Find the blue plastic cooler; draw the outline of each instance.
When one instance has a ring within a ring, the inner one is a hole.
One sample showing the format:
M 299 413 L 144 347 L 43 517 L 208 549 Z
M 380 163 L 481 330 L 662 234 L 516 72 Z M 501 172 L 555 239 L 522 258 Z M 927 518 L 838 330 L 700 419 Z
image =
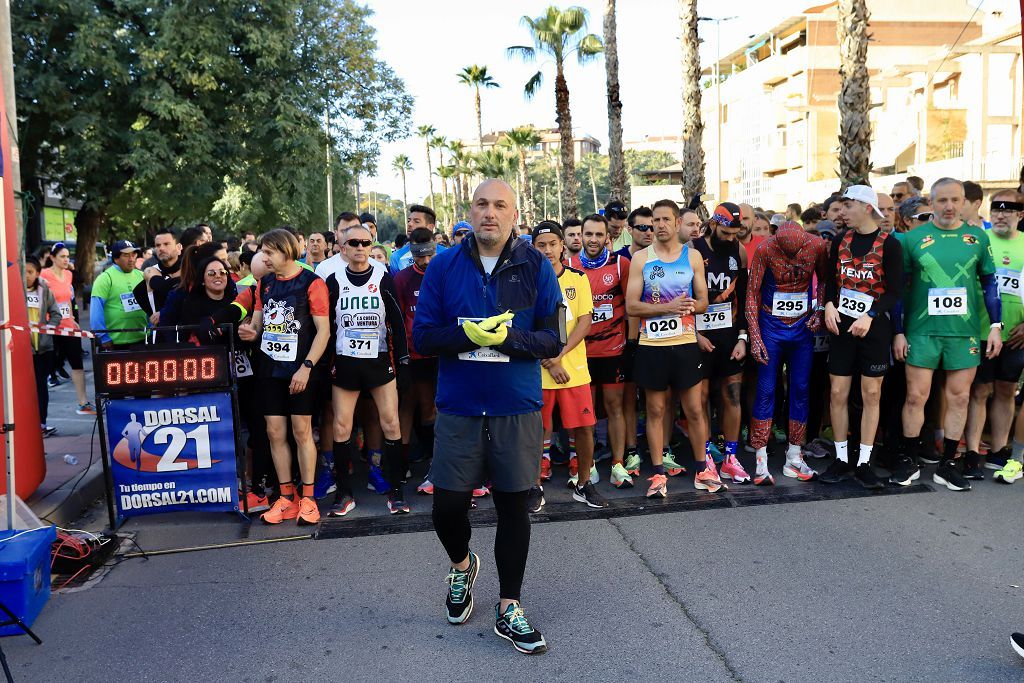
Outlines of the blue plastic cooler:
M 0 601 L 13 613 L 24 621 L 30 627 L 51 595 L 50 559 L 52 543 L 56 540 L 56 528 L 52 526 L 26 532 L 17 531 L 0 531 Z M 24 633 L 18 625 L 10 625 L 0 629 L 0 636 L 19 635 Z M 0 623 L 8 619 L 0 612 Z

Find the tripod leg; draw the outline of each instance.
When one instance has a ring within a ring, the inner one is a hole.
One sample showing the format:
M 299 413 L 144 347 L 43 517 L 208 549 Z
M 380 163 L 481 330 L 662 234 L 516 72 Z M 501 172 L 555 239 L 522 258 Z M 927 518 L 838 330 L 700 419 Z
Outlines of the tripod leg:
M 4 652 L 1 645 L 0 648 L 0 664 L 2 667 L 7 683 L 15 683 L 11 672 Z
M 0 609 L 11 619 L 11 623 L 17 625 L 38 644 L 42 644 L 41 640 L 19 617 L 9 610 L 4 603 L 0 602 Z M 0 649 L 0 660 L 3 660 L 3 656 L 2 649 Z M 4 667 L 6 670 L 6 663 L 4 660 Z

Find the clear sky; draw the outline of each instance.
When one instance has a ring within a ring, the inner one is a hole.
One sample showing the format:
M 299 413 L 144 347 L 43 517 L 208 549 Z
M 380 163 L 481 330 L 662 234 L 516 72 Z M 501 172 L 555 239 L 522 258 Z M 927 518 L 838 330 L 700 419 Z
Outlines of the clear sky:
M 484 64 L 502 87 L 483 91 L 483 132 L 530 124 L 540 128 L 555 127 L 552 63 L 541 64 L 545 79 L 541 90 L 528 102 L 522 88 L 539 66 L 506 57 L 505 48 L 518 44 L 530 44 L 528 30 L 519 22 L 522 15 L 540 16 L 551 0 L 517 0 L 509 3 L 490 0 L 437 0 L 429 3 L 412 0 L 370 0 L 367 4 L 375 13 L 369 20 L 378 32 L 378 55 L 397 72 L 416 101 L 412 128 L 428 122 L 447 138 L 476 139 L 476 127 L 472 90 L 458 82 L 456 75 L 465 65 Z M 678 0 L 619 0 L 617 16 L 624 140 L 679 133 L 682 124 L 679 37 L 681 32 Z M 701 16 L 737 18 L 721 24 L 722 54 L 738 48 L 750 35 L 766 31 L 785 18 L 821 2 L 809 0 L 699 0 Z M 581 66 L 573 60 L 567 70 L 574 129 L 598 137 L 606 153 L 607 125 L 604 56 Z M 390 170 L 391 160 L 399 153 L 409 154 L 415 169 L 408 177 L 409 201 L 419 201 L 427 192 L 425 150 L 422 138 L 415 137 L 383 146 L 376 177 L 361 180 L 362 192 L 374 190 L 401 197 L 401 182 Z M 577 0 L 589 13 L 589 31 L 602 36 L 604 0 Z M 705 64 L 714 58 L 716 37 L 713 23 L 700 24 Z

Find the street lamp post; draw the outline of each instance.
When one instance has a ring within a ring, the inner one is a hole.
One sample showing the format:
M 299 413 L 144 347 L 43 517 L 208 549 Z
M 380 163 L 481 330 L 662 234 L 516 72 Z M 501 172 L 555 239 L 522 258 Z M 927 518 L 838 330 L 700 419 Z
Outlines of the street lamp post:
M 715 201 L 720 202 L 725 200 L 722 190 L 722 119 L 720 59 L 721 40 L 720 35 L 720 26 L 722 22 L 736 19 L 736 16 L 718 18 L 706 17 L 698 17 L 698 21 L 714 22 L 716 30 L 715 59 L 712 72 L 715 84 L 716 108 L 716 197 Z

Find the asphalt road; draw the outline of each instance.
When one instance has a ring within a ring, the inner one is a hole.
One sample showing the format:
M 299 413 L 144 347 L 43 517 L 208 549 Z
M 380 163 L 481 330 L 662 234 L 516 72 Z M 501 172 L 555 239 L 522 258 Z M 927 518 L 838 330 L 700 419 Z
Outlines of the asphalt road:
M 739 681 L 1021 681 L 1024 663 L 1007 644 L 1010 631 L 1024 629 L 1024 573 L 1019 512 L 1024 483 L 1006 487 L 986 480 L 967 493 L 932 490 L 909 494 L 774 504 L 737 504 L 749 492 L 738 493 L 728 506 L 667 513 L 535 524 L 523 603 L 529 617 L 548 637 L 549 653 L 533 657 L 522 656 L 491 632 L 498 587 L 492 554 L 493 528 L 476 529 L 473 545 L 484 561 L 473 616 L 465 626 L 449 626 L 443 615 L 447 561 L 430 531 L 287 542 L 124 560 L 99 581 L 79 590 L 55 595 L 35 624 L 45 644 L 37 646 L 24 636 L 2 641 L 18 681 L 271 681 L 342 679 L 425 680 L 616 680 L 654 674 L 677 680 Z M 296 529 L 242 524 L 230 516 L 176 516 L 130 522 L 126 527 L 146 550 L 296 533 Z M 673 480 L 669 498 L 701 500 L 685 481 Z M 427 514 L 427 499 L 414 500 L 414 513 Z M 360 495 L 363 512 L 381 503 Z M 551 491 L 553 511 L 565 493 Z M 802 485 L 786 482 L 783 493 Z

